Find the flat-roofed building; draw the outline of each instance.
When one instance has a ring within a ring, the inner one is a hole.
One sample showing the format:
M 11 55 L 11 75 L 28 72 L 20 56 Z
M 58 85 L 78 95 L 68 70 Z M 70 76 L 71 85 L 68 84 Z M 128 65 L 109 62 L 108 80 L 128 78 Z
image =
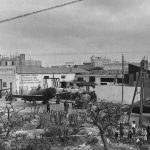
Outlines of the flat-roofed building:
M 76 76 L 80 74 L 84 74 L 88 73 L 88 72 L 82 69 L 76 68 L 49 68 L 30 66 L 25 66 L 21 68 L 19 68 L 17 69 L 16 78 L 17 90 L 20 94 L 22 92 L 25 94 L 29 92 L 31 90 L 36 88 L 40 85 L 41 88 L 53 87 L 60 88 L 65 88 L 69 87 L 73 80 L 75 80 Z

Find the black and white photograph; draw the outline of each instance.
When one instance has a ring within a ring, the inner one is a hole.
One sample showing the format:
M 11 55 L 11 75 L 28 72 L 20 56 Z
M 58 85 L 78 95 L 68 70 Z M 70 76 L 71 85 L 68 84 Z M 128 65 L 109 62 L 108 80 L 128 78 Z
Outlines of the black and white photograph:
M 0 150 L 150 150 L 150 47 L 150 0 L 0 0 Z

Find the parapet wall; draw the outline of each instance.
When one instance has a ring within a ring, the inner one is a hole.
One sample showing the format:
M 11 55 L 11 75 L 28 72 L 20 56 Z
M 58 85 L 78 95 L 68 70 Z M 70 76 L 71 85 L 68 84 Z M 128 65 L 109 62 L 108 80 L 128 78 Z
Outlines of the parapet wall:
M 100 100 L 104 100 L 108 101 L 117 102 L 121 103 L 122 99 L 122 86 L 118 86 L 110 85 L 111 86 L 105 85 L 98 85 L 95 87 L 95 91 L 97 95 L 97 96 Z M 124 86 L 124 102 L 122 103 L 127 104 L 131 104 L 132 101 L 135 88 L 135 87 Z M 138 87 L 138 91 L 135 98 L 135 102 L 140 100 L 140 87 Z

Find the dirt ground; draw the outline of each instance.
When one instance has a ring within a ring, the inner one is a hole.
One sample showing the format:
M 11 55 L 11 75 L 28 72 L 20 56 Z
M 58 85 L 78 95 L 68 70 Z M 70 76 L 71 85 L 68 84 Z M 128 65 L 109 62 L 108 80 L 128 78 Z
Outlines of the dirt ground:
M 17 101 L 13 101 L 12 104 L 14 106 L 15 110 L 18 110 L 22 108 L 24 110 L 20 111 L 24 113 L 28 112 L 32 112 L 33 111 L 33 107 L 35 106 L 33 103 L 28 102 L 24 103 L 24 101 L 18 98 Z M 63 103 L 57 104 L 56 104 L 54 99 L 49 102 L 51 103 L 50 108 L 52 110 L 64 110 L 64 108 Z M 146 125 L 150 124 L 150 114 L 143 114 L 143 121 L 144 125 Z M 10 102 L 6 101 L 5 100 L 4 96 L 3 98 L 0 98 L 0 109 L 6 106 L 7 103 L 9 105 Z M 134 121 L 132 120 L 136 121 L 137 125 L 139 121 L 139 115 L 137 114 L 132 114 L 131 117 L 130 122 Z M 44 104 L 41 103 L 43 102 L 36 102 L 36 106 L 39 106 L 39 107 L 41 110 L 46 109 L 46 105 Z M 70 103 L 69 112 L 69 113 L 81 111 L 85 111 L 86 110 L 72 109 L 71 105 Z M 123 123 L 124 122 L 127 122 L 128 116 L 126 115 L 125 114 L 122 118 Z
M 28 102 L 24 103 L 24 101 L 20 99 L 17 99 L 17 101 L 13 101 L 12 104 L 14 108 L 16 111 L 20 109 L 22 109 L 21 112 L 23 113 L 27 113 L 35 111 L 33 110 L 34 106 L 39 106 L 39 107 L 41 110 L 46 109 L 46 105 L 42 104 L 42 102 L 38 102 L 35 104 Z M 51 100 L 50 103 L 51 103 L 50 105 L 50 109 L 53 110 L 64 110 L 64 108 L 63 103 L 57 104 L 56 105 L 55 100 Z M 5 101 L 5 98 L 3 97 L 4 98 L 0 98 L 0 112 L 7 104 L 8 106 L 10 102 Z M 148 124 L 150 124 L 150 114 L 144 114 L 143 117 L 143 123 L 147 125 Z M 131 120 L 131 123 L 134 119 L 138 125 L 138 121 L 139 115 L 137 114 L 132 114 L 130 122 Z M 87 111 L 83 109 L 82 110 L 80 109 L 72 109 L 72 108 L 70 103 L 69 112 L 69 113 L 81 111 Z M 128 117 L 129 116 L 125 115 L 122 117 L 122 121 L 125 122 L 127 121 Z M 53 150 L 59 150 L 64 148 L 60 147 L 62 148 L 57 147 L 53 147 Z

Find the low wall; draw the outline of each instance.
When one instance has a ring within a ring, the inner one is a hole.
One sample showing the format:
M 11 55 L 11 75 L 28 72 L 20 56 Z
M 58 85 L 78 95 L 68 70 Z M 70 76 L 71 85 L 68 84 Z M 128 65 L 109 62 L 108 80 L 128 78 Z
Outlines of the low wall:
M 97 95 L 97 96 L 100 100 L 104 100 L 108 101 L 117 102 L 121 103 L 122 99 L 122 86 L 106 85 L 98 85 L 95 87 L 95 91 Z M 135 87 L 124 86 L 124 102 L 122 103 L 127 104 L 131 104 L 132 101 L 135 88 Z M 135 102 L 140 100 L 140 95 L 139 93 L 140 89 L 138 86 L 138 91 L 135 98 Z

